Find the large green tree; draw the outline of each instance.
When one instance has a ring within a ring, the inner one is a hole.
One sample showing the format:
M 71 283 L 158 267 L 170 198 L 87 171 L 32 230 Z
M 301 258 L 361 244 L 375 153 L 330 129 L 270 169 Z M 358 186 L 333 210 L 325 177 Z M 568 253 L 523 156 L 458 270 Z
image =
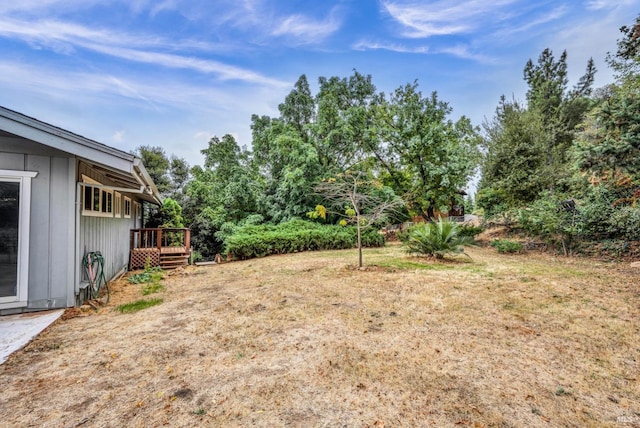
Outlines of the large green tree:
M 439 100 L 435 91 L 428 97 L 424 97 L 418 89 L 418 84 L 415 82 L 398 88 L 378 109 L 380 138 L 375 145 L 369 146 L 378 168 L 388 184 L 399 194 L 403 196 L 412 210 L 428 220 L 433 219 L 435 210 L 447 208 L 453 199 L 461 197 L 460 190 L 464 188 L 474 172 L 479 160 L 479 139 L 478 129 L 474 128 L 469 120 L 464 116 L 455 122 L 449 118 L 452 109 L 446 102 Z
M 201 151 L 204 157 L 204 167 L 196 166 L 191 171 L 193 178 L 187 186 L 187 192 L 188 201 L 185 208 L 185 213 L 194 232 L 194 245 L 206 256 L 210 256 L 221 250 L 222 242 L 220 234 L 229 224 L 235 225 L 257 212 L 257 198 L 260 191 L 259 185 L 260 181 L 252 166 L 250 152 L 240 147 L 232 136 L 227 134 L 220 139 L 214 136 L 209 142 L 207 148 Z
M 570 189 L 572 175 L 569 154 L 575 138 L 577 126 L 592 107 L 591 95 L 594 76 L 596 71 L 592 58 L 588 61 L 585 73 L 573 88 L 569 88 L 567 74 L 567 54 L 565 50 L 557 60 L 550 49 L 545 49 L 535 63 L 530 59 L 524 67 L 524 79 L 528 86 L 526 107 L 515 101 L 508 102 L 502 97 L 493 120 L 484 124 L 486 154 L 482 169 L 482 177 L 479 188 L 477 203 L 489 214 L 522 206 L 536 200 L 543 191 L 566 192 Z
M 170 162 L 163 148 L 158 146 L 141 146 L 136 149 L 135 154 L 139 156 L 144 166 L 156 185 L 160 194 L 164 196 L 171 190 L 171 180 L 168 173 L 170 165 Z
M 312 96 L 305 74 L 300 77 L 279 108 L 280 116 L 276 118 L 253 115 L 252 120 L 254 162 L 264 181 L 264 196 L 261 200 L 261 210 L 267 219 L 278 222 L 300 217 L 313 210 L 319 201 L 312 188 L 323 178 L 350 168 L 365 157 L 363 141 L 372 133 L 368 130 L 374 121 L 372 107 L 377 99 L 371 77 L 355 72 L 349 78 L 319 77 L 319 94 Z
M 610 87 L 598 101 L 598 105 L 583 123 L 575 145 L 575 152 L 576 165 L 583 176 L 587 177 L 591 187 L 600 187 L 599 191 L 587 188 L 587 195 L 606 196 L 613 210 L 610 217 L 615 217 L 619 208 L 630 207 L 635 213 L 640 197 L 640 123 L 640 15 L 631 27 L 623 26 L 620 30 L 624 37 L 618 40 L 618 48 L 615 54 L 608 54 L 608 63 L 616 73 L 616 83 Z M 640 210 L 633 215 L 640 217 Z
M 521 206 L 536 199 L 541 192 L 551 186 L 552 181 L 549 175 L 540 173 L 546 166 L 547 143 L 544 122 L 540 114 L 535 110 L 529 110 L 515 101 L 507 101 L 503 96 L 493 121 L 485 124 L 486 150 L 477 200 L 477 204 L 485 210 L 485 215 L 491 216 L 511 207 Z

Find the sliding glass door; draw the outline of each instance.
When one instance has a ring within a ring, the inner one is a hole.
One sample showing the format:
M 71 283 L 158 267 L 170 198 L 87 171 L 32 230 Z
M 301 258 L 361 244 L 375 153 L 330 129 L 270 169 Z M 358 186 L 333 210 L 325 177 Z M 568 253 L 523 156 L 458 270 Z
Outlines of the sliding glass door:
M 29 234 L 31 199 L 31 179 L 36 176 L 37 172 L 4 170 L 0 170 L 0 309 L 26 306 L 28 294 L 29 240 Z
M 0 299 L 5 298 L 12 298 L 14 301 L 18 293 L 18 240 L 20 209 L 20 183 L 19 179 L 8 181 L 6 178 L 0 182 Z

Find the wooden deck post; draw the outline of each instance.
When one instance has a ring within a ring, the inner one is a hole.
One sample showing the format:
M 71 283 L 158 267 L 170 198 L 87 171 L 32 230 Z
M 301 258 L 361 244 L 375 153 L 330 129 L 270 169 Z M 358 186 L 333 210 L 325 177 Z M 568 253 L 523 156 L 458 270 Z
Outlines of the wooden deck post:
M 160 252 L 161 250 L 163 245 L 162 244 L 162 229 L 156 229 L 157 237 L 157 247 Z

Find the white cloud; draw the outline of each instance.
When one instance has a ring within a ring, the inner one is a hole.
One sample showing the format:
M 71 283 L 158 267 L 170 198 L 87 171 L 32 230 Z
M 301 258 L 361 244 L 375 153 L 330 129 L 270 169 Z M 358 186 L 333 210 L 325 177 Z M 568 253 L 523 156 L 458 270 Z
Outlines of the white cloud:
M 413 47 L 398 43 L 373 42 L 362 40 L 352 45 L 352 49 L 361 51 L 372 50 L 385 50 L 399 53 L 420 54 L 428 54 L 435 55 L 440 54 L 452 56 L 463 59 L 471 60 L 479 63 L 494 64 L 496 60 L 486 55 L 475 53 L 470 50 L 469 46 L 462 44 L 444 47 L 414 46 Z
M 385 50 L 394 52 L 403 53 L 425 54 L 430 53 L 430 49 L 426 46 L 410 47 L 402 44 L 396 43 L 378 42 L 374 42 L 365 40 L 360 40 L 352 45 L 352 49 L 360 51 L 373 50 Z
M 155 51 L 149 48 L 172 47 L 165 45 L 164 41 L 156 37 L 139 37 L 102 30 L 91 29 L 83 26 L 55 21 L 43 21 L 36 23 L 30 23 L 11 20 L 0 20 L 0 35 L 20 38 L 30 43 L 40 44 L 60 53 L 71 53 L 77 48 L 84 48 L 120 59 L 170 68 L 188 69 L 202 73 L 218 75 L 221 80 L 239 80 L 262 85 L 289 86 L 289 83 L 270 78 L 253 71 L 211 60 L 166 53 Z M 136 46 L 142 49 L 129 48 L 123 46 Z
M 315 20 L 300 14 L 288 16 L 281 21 L 272 31 L 272 35 L 277 36 L 294 36 L 299 42 L 308 43 L 319 42 L 335 32 L 340 28 L 341 22 L 334 9 L 326 19 L 322 20 Z
M 126 132 L 125 130 L 118 130 L 113 134 L 112 139 L 117 142 L 121 142 L 124 140 L 124 136 Z
M 494 20 L 499 20 L 505 6 L 510 6 L 518 0 L 497 0 L 490 2 L 479 0 L 468 0 L 460 2 L 452 2 L 448 0 L 441 0 L 429 3 L 409 0 L 382 0 L 383 9 L 396 21 L 405 28 L 403 36 L 411 38 L 425 38 L 433 36 L 458 34 L 471 32 L 477 29 L 481 22 L 480 18 L 492 15 Z
M 200 140 L 204 140 L 208 141 L 215 135 L 213 132 L 209 131 L 198 131 L 193 135 L 193 139 Z
M 526 21 L 527 22 L 516 26 L 508 26 L 508 28 L 499 31 L 494 34 L 494 37 L 503 38 L 518 33 L 526 33 L 537 27 L 540 27 L 550 22 L 557 20 L 567 14 L 568 10 L 566 6 L 562 5 L 542 15 Z

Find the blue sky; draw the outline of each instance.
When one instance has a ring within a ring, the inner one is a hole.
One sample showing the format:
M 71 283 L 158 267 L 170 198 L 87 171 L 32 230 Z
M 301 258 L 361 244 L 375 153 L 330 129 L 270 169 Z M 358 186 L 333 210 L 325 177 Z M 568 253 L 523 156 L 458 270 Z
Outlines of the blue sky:
M 194 165 L 202 163 L 201 151 L 213 135 L 233 134 L 241 145 L 251 145 L 250 118 L 252 114 L 278 116 L 277 108 L 300 75 L 306 74 L 315 92 L 318 76 L 348 77 L 354 69 L 371 76 L 378 90 L 387 92 L 417 79 L 424 94 L 434 91 L 453 108 L 452 119 L 466 114 L 477 126 L 492 116 L 501 94 L 523 100 L 526 90 L 521 74 L 527 60 L 549 46 L 557 57 L 567 49 L 570 84 L 574 84 L 585 69 L 588 58 L 593 57 L 597 66 L 596 88 L 614 80 L 604 61 L 607 51 L 615 51 L 620 26 L 632 24 L 640 12 L 640 0 L 458 0 L 322 0 L 13 0 L 0 3 L 0 105 L 129 152 L 141 145 L 160 146 Z

